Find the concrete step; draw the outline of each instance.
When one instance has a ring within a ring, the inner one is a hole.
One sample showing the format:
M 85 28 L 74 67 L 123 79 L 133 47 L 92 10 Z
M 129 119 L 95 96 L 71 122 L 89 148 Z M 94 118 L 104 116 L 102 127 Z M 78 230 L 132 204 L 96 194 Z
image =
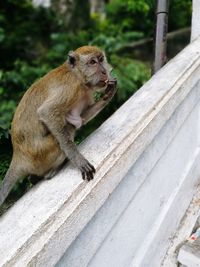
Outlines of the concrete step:
M 200 237 L 198 236 L 195 241 L 190 240 L 188 241 L 180 248 L 178 256 L 178 260 L 183 266 L 190 267 L 200 267 Z

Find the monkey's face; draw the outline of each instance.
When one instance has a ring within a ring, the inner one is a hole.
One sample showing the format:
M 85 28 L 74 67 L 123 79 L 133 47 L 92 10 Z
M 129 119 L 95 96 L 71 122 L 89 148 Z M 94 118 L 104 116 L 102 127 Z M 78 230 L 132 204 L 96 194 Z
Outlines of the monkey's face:
M 78 49 L 74 52 L 69 53 L 69 58 L 68 62 L 79 75 L 87 86 L 92 87 L 103 89 L 105 89 L 109 83 L 111 79 L 111 78 L 110 74 L 112 69 L 110 65 L 108 63 L 105 54 L 99 49 L 95 47 L 91 46 L 86 46 Z
M 103 53 L 99 53 L 97 54 L 93 54 L 89 55 L 84 58 L 82 58 L 81 71 L 85 79 L 85 82 L 89 85 L 98 87 L 102 88 L 106 87 L 107 84 L 109 80 L 109 75 L 110 71 L 109 70 L 110 68 L 107 62 L 105 55 Z

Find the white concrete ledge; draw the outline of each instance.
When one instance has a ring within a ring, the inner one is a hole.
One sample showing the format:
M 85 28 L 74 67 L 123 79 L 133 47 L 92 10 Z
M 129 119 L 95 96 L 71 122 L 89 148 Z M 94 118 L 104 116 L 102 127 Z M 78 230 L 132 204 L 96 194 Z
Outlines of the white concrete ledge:
M 36 186 L 15 204 L 5 215 L 0 218 L 0 266 L 53 266 L 57 263 L 80 233 L 87 226 L 89 222 L 108 198 L 128 172 L 155 141 L 158 135 L 165 127 L 185 100 L 189 98 L 188 103 L 182 106 L 183 111 L 182 119 L 172 120 L 178 127 L 171 133 L 171 137 L 166 139 L 166 143 L 160 152 L 158 144 L 155 161 L 148 161 L 149 170 L 144 169 L 145 175 L 140 181 L 140 186 L 156 163 L 163 154 L 181 126 L 198 103 L 200 95 L 199 85 L 200 69 L 200 39 L 191 44 L 165 66 L 98 129 L 79 147 L 81 151 L 92 164 L 98 169 L 94 180 L 88 183 L 83 181 L 78 171 L 69 165 L 52 180 L 45 181 Z M 148 243 L 136 257 L 138 264 L 133 266 L 147 266 L 141 265 L 143 252 L 149 246 Z M 185 209 L 182 209 L 173 228 L 177 225 Z M 80 266 L 86 266 L 92 258 L 85 259 L 85 263 Z M 81 265 L 62 265 L 75 267 Z M 139 190 L 139 182 L 137 187 L 132 190 Z M 91 266 L 99 266 L 94 262 Z M 185 207 L 190 199 L 185 202 Z M 98 265 L 102 266 L 111 266 L 109 265 Z

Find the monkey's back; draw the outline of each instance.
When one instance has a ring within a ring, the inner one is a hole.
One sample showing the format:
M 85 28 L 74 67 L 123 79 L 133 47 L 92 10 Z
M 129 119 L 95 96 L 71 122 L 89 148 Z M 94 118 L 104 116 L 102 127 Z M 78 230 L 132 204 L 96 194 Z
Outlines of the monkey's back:
M 47 74 L 39 80 L 34 83 L 26 92 L 19 103 L 15 112 L 11 127 L 11 133 L 13 148 L 13 156 L 23 158 L 28 163 L 33 170 L 37 169 L 38 173 L 36 174 L 41 176 L 45 169 L 49 169 L 59 156 L 63 157 L 62 153 L 58 144 L 54 137 L 48 131 L 46 127 L 39 119 L 37 111 L 39 107 L 40 107 L 53 91 L 57 90 L 56 86 L 59 87 L 59 84 L 63 86 L 64 83 L 65 89 L 68 90 L 67 82 L 67 74 L 69 71 L 65 65 L 62 65 Z M 70 98 L 70 91 L 66 92 Z M 42 170 L 40 172 L 40 165 Z
M 40 133 L 42 128 L 43 128 L 41 122 L 40 122 L 38 117 L 37 110 L 40 106 L 45 100 L 48 96 L 49 92 L 48 82 L 45 86 L 45 82 L 46 78 L 44 75 L 44 77 L 37 81 L 26 91 L 18 105 L 15 112 L 11 127 L 11 134 L 12 138 L 13 146 L 15 146 L 15 144 L 21 144 L 22 142 L 25 138 L 31 141 L 30 138 L 33 137 L 37 136 L 37 133 Z
M 70 91 L 67 85 L 68 81 L 67 80 L 67 75 L 69 72 L 69 70 L 65 64 L 64 64 L 59 67 L 51 71 L 30 86 L 23 96 L 16 109 L 12 123 L 11 128 L 11 132 L 12 136 L 18 137 L 19 134 L 23 133 L 23 135 L 33 135 L 33 133 L 39 133 L 42 125 L 43 130 L 43 124 L 39 120 L 37 112 L 38 109 L 45 101 L 51 94 L 57 94 L 58 86 L 65 86 L 66 94 L 70 95 Z

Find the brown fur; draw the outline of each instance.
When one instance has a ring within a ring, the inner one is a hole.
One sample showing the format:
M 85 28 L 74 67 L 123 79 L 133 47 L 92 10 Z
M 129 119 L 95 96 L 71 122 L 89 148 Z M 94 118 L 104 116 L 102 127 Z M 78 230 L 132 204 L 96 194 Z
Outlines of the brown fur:
M 102 52 L 102 50 L 95 46 L 82 46 L 75 50 L 75 52 L 82 55 L 86 55 L 94 53 L 95 54 L 101 54 Z
M 37 112 L 38 109 L 41 105 L 51 94 L 56 93 L 55 91 L 60 86 L 64 86 L 67 91 L 68 89 L 69 100 L 61 94 L 58 101 L 69 102 L 69 106 L 75 99 L 70 95 L 70 91 L 67 87 L 67 79 L 69 71 L 65 63 L 63 65 L 50 72 L 30 87 L 26 92 L 16 110 L 12 124 L 11 131 L 13 150 L 13 156 L 17 158 L 20 162 L 24 158 L 22 169 L 25 175 L 30 174 L 34 174 L 42 177 L 54 164 L 61 153 L 61 151 L 57 141 L 52 135 L 48 133 L 48 130 L 43 123 L 39 120 Z M 59 82 L 56 88 L 54 86 L 55 80 Z M 63 103 L 63 109 L 65 103 Z

